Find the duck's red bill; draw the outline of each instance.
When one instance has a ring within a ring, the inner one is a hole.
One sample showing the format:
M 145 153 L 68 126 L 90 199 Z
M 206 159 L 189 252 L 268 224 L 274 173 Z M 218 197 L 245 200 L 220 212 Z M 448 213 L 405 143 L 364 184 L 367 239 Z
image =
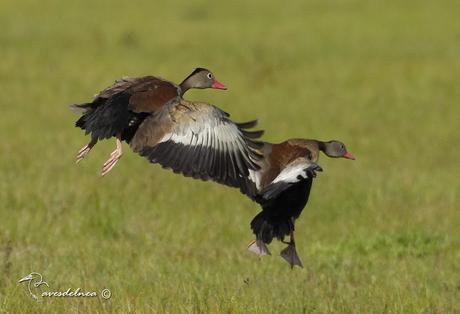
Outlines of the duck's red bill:
M 342 156 L 347 159 L 355 160 L 355 157 L 350 153 L 348 152 L 344 155 Z
M 220 89 L 225 90 L 228 88 L 225 85 L 216 80 L 215 79 L 212 85 L 212 88 L 216 89 Z

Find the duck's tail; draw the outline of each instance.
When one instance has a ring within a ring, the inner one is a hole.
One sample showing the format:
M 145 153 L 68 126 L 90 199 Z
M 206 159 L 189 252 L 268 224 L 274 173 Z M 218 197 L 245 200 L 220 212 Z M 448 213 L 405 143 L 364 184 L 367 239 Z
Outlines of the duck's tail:
M 93 103 L 84 103 L 82 104 L 73 104 L 69 106 L 70 110 L 76 113 L 80 113 L 83 114 L 87 112 L 88 111 L 93 108 Z
M 251 223 L 251 228 L 257 239 L 262 241 L 267 244 L 271 243 L 271 242 L 275 237 L 279 240 L 283 240 L 285 236 L 290 235 L 294 230 L 294 223 L 292 218 L 286 217 L 277 217 L 271 216 L 267 211 L 262 211 L 254 217 Z
M 94 110 L 94 104 L 92 103 L 85 103 L 81 104 L 74 104 L 69 106 L 70 110 L 76 113 L 79 113 L 83 115 L 76 121 L 75 126 L 80 128 L 84 130 L 87 130 L 87 123 L 89 119 L 90 121 L 91 115 L 91 114 Z

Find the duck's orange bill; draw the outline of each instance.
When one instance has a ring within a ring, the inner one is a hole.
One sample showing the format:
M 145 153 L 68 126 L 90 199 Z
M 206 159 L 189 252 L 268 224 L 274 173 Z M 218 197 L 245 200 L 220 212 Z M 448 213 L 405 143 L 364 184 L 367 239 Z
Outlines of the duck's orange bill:
M 355 157 L 350 153 L 348 152 L 344 155 L 342 156 L 347 159 L 355 160 Z
M 228 88 L 225 85 L 216 80 L 215 79 L 212 85 L 212 88 L 216 89 L 220 89 L 225 90 Z

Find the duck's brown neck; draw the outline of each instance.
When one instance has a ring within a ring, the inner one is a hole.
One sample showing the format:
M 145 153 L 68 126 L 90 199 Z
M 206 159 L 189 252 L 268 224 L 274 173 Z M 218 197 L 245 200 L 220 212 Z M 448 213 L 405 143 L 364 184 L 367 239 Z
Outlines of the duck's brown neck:
M 189 81 L 187 77 L 179 86 L 181 91 L 180 96 L 183 96 L 191 87 L 190 81 Z
M 318 145 L 318 149 L 324 153 L 326 149 L 326 143 L 322 141 L 316 140 L 316 141 Z

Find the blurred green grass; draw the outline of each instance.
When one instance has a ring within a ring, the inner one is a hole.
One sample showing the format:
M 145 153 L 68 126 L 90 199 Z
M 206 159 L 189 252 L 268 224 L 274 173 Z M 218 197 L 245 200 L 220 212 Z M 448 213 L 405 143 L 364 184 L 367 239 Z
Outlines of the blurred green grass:
M 0 2 L 0 129 L 1 133 L 0 180 L 0 308 L 2 312 L 117 312 L 336 313 L 444 313 L 460 311 L 460 269 L 459 158 L 460 38 L 459 5 L 457 1 L 362 1 L 354 0 L 245 2 L 171 1 L 5 1 Z M 252 237 L 248 223 L 260 208 L 235 190 L 174 175 L 128 151 L 110 175 L 102 179 L 96 175 L 115 144 L 111 141 L 98 144 L 87 160 L 75 166 L 74 153 L 89 140 L 73 126 L 75 118 L 66 105 L 86 101 L 117 77 L 156 74 L 178 82 L 196 66 L 209 67 L 230 91 L 192 91 L 186 98 L 211 102 L 231 113 L 236 121 L 259 118 L 267 140 L 276 142 L 295 137 L 341 139 L 358 158 L 355 162 L 323 158 L 319 161 L 325 170 L 316 180 L 309 203 L 298 222 L 298 246 L 306 268 L 292 270 L 276 255 L 282 247 L 279 243 L 271 244 L 273 256 L 259 260 L 244 249 Z M 42 273 L 53 289 L 77 288 L 92 290 L 111 289 L 112 299 L 51 299 L 36 303 L 28 297 L 18 280 L 33 270 Z

